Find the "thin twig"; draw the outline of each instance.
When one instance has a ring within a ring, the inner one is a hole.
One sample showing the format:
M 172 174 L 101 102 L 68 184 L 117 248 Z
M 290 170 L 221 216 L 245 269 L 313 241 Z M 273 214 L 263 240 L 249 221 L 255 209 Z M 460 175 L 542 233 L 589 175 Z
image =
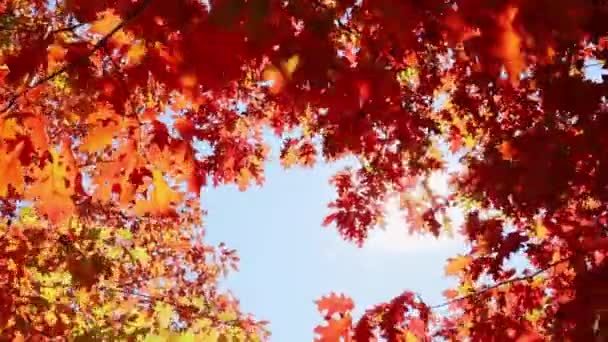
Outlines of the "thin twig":
M 502 282 L 497 283 L 493 285 L 473 292 L 469 294 L 452 299 L 443 303 L 434 305 L 428 308 L 433 309 L 444 307 L 454 303 L 458 302 L 481 295 L 487 292 L 500 287 L 510 284 L 518 282 L 530 280 L 539 275 L 558 265 L 571 259 L 571 257 L 561 259 L 546 266 L 529 275 L 520 277 L 513 278 Z

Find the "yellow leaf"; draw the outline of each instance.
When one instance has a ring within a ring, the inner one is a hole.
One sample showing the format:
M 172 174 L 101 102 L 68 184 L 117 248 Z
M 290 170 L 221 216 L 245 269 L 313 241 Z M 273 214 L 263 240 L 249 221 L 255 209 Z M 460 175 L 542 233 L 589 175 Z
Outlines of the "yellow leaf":
M 133 237 L 133 235 L 131 231 L 123 228 L 124 229 L 120 229 L 117 231 L 117 235 L 122 239 L 127 240 L 131 240 Z
M 46 323 L 50 326 L 54 326 L 55 325 L 57 321 L 57 317 L 54 312 L 50 311 L 47 311 L 44 316 L 44 319 Z
M 296 54 L 291 57 L 285 62 L 282 63 L 283 70 L 285 74 L 289 77 L 294 73 L 299 63 L 299 56 Z
M 83 289 L 78 289 L 76 292 L 76 297 L 77 301 L 80 306 L 86 306 L 89 302 L 89 293 Z
M 187 332 L 183 333 L 171 338 L 171 342 L 194 342 L 198 341 L 193 333 Z
M 35 225 L 39 221 L 34 209 L 30 207 L 22 207 L 19 212 L 19 221 L 24 224 L 27 225 Z
M 48 302 L 53 303 L 56 301 L 58 296 L 62 294 L 62 291 L 59 291 L 57 288 L 53 287 L 44 287 L 40 289 L 40 293 L 41 297 L 48 301 Z
M 174 312 L 173 308 L 169 305 L 165 303 L 157 303 L 154 310 L 161 328 L 168 328 L 175 313 Z
M 542 222 L 541 220 L 536 220 L 533 227 L 534 233 L 538 238 L 543 239 L 547 237 L 548 233 L 548 231 L 546 227 Z
M 472 135 L 468 134 L 467 134 L 464 139 L 465 146 L 470 149 L 476 146 L 476 141 L 474 137 Z
M 201 334 L 199 334 L 197 340 L 200 342 L 216 342 L 219 340 L 220 336 L 219 332 L 215 330 L 211 330 Z
M 107 257 L 110 259 L 117 259 L 121 257 L 123 255 L 123 251 L 122 247 L 118 246 L 111 246 L 106 253 Z
M 6 119 L 0 119 L 0 138 L 7 139 L 12 139 L 16 138 L 16 134 L 20 132 L 20 128 L 17 122 L 16 118 L 8 118 Z
M 459 257 L 452 258 L 448 260 L 448 264 L 446 265 L 445 270 L 446 275 L 450 276 L 451 275 L 457 275 L 469 265 L 472 261 L 472 257 L 468 256 L 457 256 Z
M 156 335 L 147 335 L 144 340 L 144 342 L 166 342 L 166 339 L 160 336 Z
M 225 322 L 233 321 L 237 319 L 238 317 L 236 313 L 232 311 L 227 311 L 223 312 L 218 315 L 218 319 Z

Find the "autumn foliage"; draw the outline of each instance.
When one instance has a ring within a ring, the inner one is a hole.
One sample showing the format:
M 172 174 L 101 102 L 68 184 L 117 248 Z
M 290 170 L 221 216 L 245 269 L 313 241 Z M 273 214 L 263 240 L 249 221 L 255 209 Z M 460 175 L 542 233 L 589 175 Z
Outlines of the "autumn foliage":
M 323 223 L 334 226 L 345 239 L 361 244 L 381 222 L 387 197 L 398 193 L 412 229 L 438 236 L 451 230 L 445 219 L 449 207 L 464 209 L 467 220 L 459 230 L 467 242 L 469 253 L 449 259 L 445 274 L 459 278 L 459 287 L 445 291 L 446 303 L 429 304 L 410 291 L 367 310 L 362 318 L 351 317 L 355 303 L 345 295 L 331 294 L 316 301 L 325 322 L 315 329 L 319 341 L 426 341 L 440 337 L 455 341 L 590 341 L 608 336 L 608 263 L 608 151 L 605 82 L 588 80 L 590 69 L 601 70 L 608 53 L 608 7 L 596 1 L 454 0 L 288 0 L 111 0 L 0 0 L 0 335 L 3 340 L 152 340 L 206 341 L 267 339 L 265 324 L 239 311 L 237 300 L 217 289 L 217 279 L 239 261 L 233 250 L 205 245 L 199 198 L 201 187 L 234 184 L 242 190 L 264 181 L 263 166 L 269 152 L 261 131 L 269 127 L 282 142 L 281 163 L 287 167 L 356 156 L 360 167 L 343 171 L 331 179 L 337 194 Z M 464 169 L 450 174 L 452 195 L 433 194 L 426 181 L 429 173 L 445 169 L 447 158 L 459 158 Z M 526 266 L 512 265 L 513 256 L 524 257 Z

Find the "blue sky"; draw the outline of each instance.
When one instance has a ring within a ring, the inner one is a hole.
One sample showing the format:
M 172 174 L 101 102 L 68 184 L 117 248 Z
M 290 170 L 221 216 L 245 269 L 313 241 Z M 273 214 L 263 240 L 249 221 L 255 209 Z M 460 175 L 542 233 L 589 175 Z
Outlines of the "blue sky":
M 444 260 L 464 249 L 463 245 L 457 241 L 444 240 L 436 241 L 431 238 L 409 238 L 404 224 L 395 211 L 389 217 L 387 230 L 373 235 L 369 243 L 361 249 L 341 240 L 334 228 L 320 226 L 327 211 L 326 205 L 333 199 L 334 191 L 328 182 L 330 177 L 344 165 L 319 164 L 313 169 L 300 168 L 285 170 L 279 164 L 275 147 L 272 159 L 266 168 L 266 181 L 263 187 L 254 187 L 245 192 L 240 192 L 233 186 L 205 189 L 201 197 L 203 207 L 209 211 L 205 221 L 208 243 L 225 242 L 229 247 L 237 249 L 241 258 L 240 271 L 229 275 L 222 285 L 230 290 L 240 299 L 243 310 L 254 313 L 258 319 L 271 320 L 272 341 L 313 341 L 313 328 L 323 319 L 316 311 L 314 300 L 332 291 L 343 292 L 353 297 L 356 303 L 355 316 L 374 304 L 388 300 L 406 289 L 417 291 L 430 304 L 442 302 L 441 292 L 453 283 L 443 276 Z

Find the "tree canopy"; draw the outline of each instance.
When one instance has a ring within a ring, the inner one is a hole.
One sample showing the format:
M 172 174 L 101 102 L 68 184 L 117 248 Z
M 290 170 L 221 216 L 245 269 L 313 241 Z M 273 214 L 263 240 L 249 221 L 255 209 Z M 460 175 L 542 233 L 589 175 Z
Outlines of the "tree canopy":
M 337 193 L 322 224 L 335 227 L 344 239 L 363 245 L 370 231 L 381 226 L 387 196 L 399 194 L 412 230 L 438 236 L 451 231 L 445 212 L 456 205 L 467 212 L 461 231 L 469 251 L 448 261 L 445 274 L 459 278 L 459 287 L 446 291 L 446 303 L 432 306 L 410 291 L 370 309 L 357 321 L 350 316 L 355 304 L 344 294 L 331 293 L 316 302 L 325 322 L 314 329 L 320 341 L 424 341 L 432 339 L 487 341 L 591 340 L 608 336 L 608 261 L 608 154 L 606 82 L 588 79 L 590 68 L 601 70 L 608 55 L 607 8 L 601 1 L 547 0 L 171 0 L 0 0 L 0 337 L 9 340 L 134 340 L 167 341 L 266 340 L 265 324 L 240 311 L 237 300 L 217 288 L 217 279 L 237 265 L 236 252 L 224 246 L 207 246 L 199 197 L 202 187 L 234 184 L 242 190 L 264 181 L 263 166 L 269 151 L 261 131 L 269 127 L 282 142 L 281 161 L 285 167 L 356 157 L 359 167 L 346 169 L 331 179 Z M 449 175 L 454 192 L 447 197 L 432 192 L 427 183 L 428 174 L 445 169 L 446 157 L 438 150 L 446 144 L 464 168 Z M 524 257 L 527 265 L 518 268 L 511 263 L 513 256 Z

